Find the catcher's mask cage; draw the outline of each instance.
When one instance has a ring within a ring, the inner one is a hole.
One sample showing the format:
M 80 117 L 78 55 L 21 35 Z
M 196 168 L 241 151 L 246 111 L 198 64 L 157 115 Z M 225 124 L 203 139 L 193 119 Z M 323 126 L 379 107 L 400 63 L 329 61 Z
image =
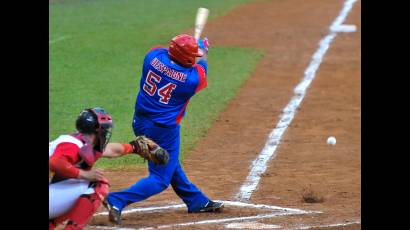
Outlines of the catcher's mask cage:
M 85 134 L 90 134 L 92 133 L 96 135 L 97 141 L 94 148 L 98 151 L 103 152 L 111 137 L 112 133 L 113 124 L 111 116 L 102 108 L 98 107 L 92 108 L 84 109 L 80 114 L 77 119 L 76 123 L 76 127 L 79 132 Z
M 201 57 L 205 54 L 198 47 L 198 43 L 194 37 L 186 34 L 182 34 L 175 36 L 170 42 L 168 52 L 169 55 L 172 60 L 185 67 L 190 67 L 194 65 L 195 63 L 195 58 L 197 57 Z

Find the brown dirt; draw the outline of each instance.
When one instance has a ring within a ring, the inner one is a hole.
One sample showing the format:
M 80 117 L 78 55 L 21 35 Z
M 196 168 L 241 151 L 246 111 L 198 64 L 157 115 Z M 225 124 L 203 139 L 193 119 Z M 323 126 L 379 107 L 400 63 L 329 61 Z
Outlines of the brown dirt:
M 249 172 L 250 163 L 256 158 L 263 146 L 270 131 L 275 127 L 281 112 L 293 94 L 293 89 L 300 80 L 321 38 L 328 33 L 328 28 L 341 9 L 344 1 L 312 0 L 274 0 L 257 2 L 240 6 L 232 10 L 229 14 L 208 23 L 205 33 L 209 36 L 212 46 L 236 46 L 256 48 L 264 50 L 264 57 L 257 65 L 252 75 L 235 98 L 220 115 L 214 125 L 191 153 L 184 163 L 184 168 L 191 181 L 198 185 L 211 199 L 232 200 Z M 322 214 L 285 216 L 259 220 L 262 223 L 276 224 L 285 227 L 342 223 L 349 221 L 361 221 L 360 198 L 360 169 L 361 165 L 360 148 L 360 2 L 356 2 L 345 23 L 358 26 L 358 31 L 354 33 L 339 33 L 331 45 L 293 121 L 284 135 L 278 148 L 276 158 L 272 160 L 257 189 L 248 202 L 320 211 Z M 188 214 L 183 210 L 166 211 L 155 217 L 150 213 L 124 215 L 123 226 L 138 227 L 187 222 L 197 220 L 234 217 L 259 213 L 259 211 L 229 207 L 222 214 Z M 112 185 L 111 190 L 115 191 L 129 186 L 139 179 L 147 175 L 146 168 L 126 171 L 112 171 L 107 173 Z M 170 188 L 164 192 L 145 201 L 131 205 L 131 207 L 158 206 L 180 201 Z M 304 203 L 303 198 L 303 189 L 309 186 L 314 192 L 323 196 L 324 201 L 320 203 Z M 224 224 L 187 226 L 183 229 L 224 229 Z M 98 217 L 93 220 L 91 224 L 109 225 L 105 218 Z M 335 136 L 338 143 L 334 146 L 326 145 L 327 136 Z M 360 223 L 343 227 L 334 227 L 325 229 L 360 229 Z

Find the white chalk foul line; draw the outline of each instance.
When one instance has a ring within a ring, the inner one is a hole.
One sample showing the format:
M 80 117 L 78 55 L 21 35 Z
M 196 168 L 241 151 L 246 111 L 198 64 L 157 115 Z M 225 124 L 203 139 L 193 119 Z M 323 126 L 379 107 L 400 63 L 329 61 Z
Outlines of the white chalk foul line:
M 332 28 L 330 29 L 334 32 L 341 32 L 348 33 L 355 32 L 357 29 L 358 28 L 354 25 L 340 25 L 337 27 Z
M 250 172 L 245 181 L 236 195 L 236 198 L 240 200 L 249 200 L 253 192 L 258 185 L 262 174 L 266 171 L 267 165 L 268 162 L 276 156 L 275 152 L 285 131 L 293 119 L 297 108 L 298 108 L 302 101 L 308 88 L 315 76 L 315 74 L 320 65 L 325 54 L 334 38 L 335 38 L 338 31 L 331 28 L 340 28 L 340 27 L 351 9 L 356 0 L 346 0 L 341 11 L 330 27 L 329 34 L 320 41 L 319 47 L 312 57 L 312 59 L 304 74 L 302 81 L 295 87 L 293 96 L 288 104 L 283 110 L 281 118 L 276 126 L 269 135 L 264 147 L 256 159 L 252 163 Z

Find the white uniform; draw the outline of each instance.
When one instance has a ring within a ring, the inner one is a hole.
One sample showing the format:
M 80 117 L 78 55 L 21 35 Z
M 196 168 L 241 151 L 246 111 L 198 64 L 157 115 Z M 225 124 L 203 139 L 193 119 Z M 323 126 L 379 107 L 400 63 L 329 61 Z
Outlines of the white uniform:
M 89 188 L 90 182 L 86 180 L 80 179 L 68 179 L 66 180 L 51 184 L 49 184 L 49 219 L 57 217 L 69 211 L 79 197 L 83 194 L 91 194 L 95 192 L 93 188 Z M 49 143 L 49 157 L 51 157 L 55 150 L 58 144 L 65 142 L 74 143 L 80 148 L 84 145 L 82 142 L 74 137 L 69 135 L 61 135 L 55 140 Z

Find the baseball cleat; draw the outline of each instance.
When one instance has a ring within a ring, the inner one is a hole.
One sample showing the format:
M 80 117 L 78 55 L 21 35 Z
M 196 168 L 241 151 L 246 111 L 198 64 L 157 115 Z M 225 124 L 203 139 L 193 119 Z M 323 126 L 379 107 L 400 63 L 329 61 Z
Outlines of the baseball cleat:
M 105 208 L 109 211 L 109 221 L 118 225 L 122 224 L 121 223 L 121 211 L 120 211 L 115 207 L 110 204 L 107 200 L 108 199 L 104 199 L 103 204 Z
M 209 200 L 209 202 L 202 208 L 194 212 L 218 212 L 222 211 L 222 210 L 224 206 L 223 202 L 215 202 L 211 200 Z

